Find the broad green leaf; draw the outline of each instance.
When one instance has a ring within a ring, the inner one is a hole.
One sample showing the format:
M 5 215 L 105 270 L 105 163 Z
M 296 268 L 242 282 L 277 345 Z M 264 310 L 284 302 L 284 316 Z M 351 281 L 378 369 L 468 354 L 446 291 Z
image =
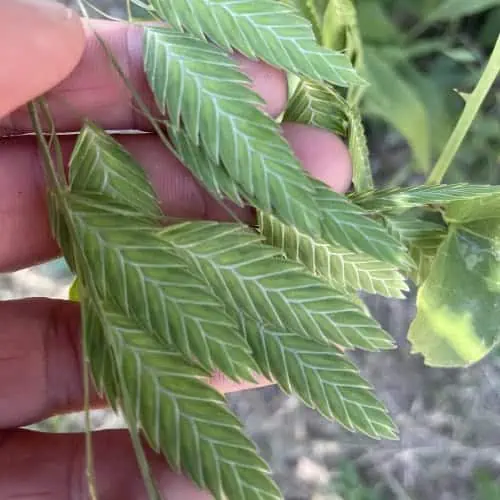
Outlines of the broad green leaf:
M 339 245 L 328 244 L 320 240 L 315 240 L 291 227 L 283 224 L 274 217 L 259 213 L 260 230 L 266 238 L 267 243 L 282 249 L 288 258 L 296 260 L 304 264 L 310 271 L 332 283 L 336 287 L 340 287 L 350 292 L 360 290 L 389 297 L 404 298 L 404 292 L 409 290 L 404 278 L 393 265 L 377 260 L 370 256 L 362 253 L 355 253 L 346 249 Z
M 336 243 L 356 253 L 361 252 L 369 255 L 374 258 L 401 268 L 409 269 L 413 266 L 406 254 L 406 248 L 395 238 L 390 235 L 382 224 L 368 217 L 366 212 L 343 196 L 334 192 L 325 185 L 319 181 L 315 181 L 317 188 L 315 197 L 322 215 L 323 239 L 328 243 Z
M 374 186 L 369 157 L 369 152 L 361 115 L 357 107 L 351 107 L 348 114 L 349 124 L 349 139 L 348 144 L 351 157 L 353 172 L 353 182 L 354 186 L 358 192 L 373 189 Z
M 493 200 L 492 195 L 500 196 L 500 186 L 465 184 L 460 184 L 423 185 L 407 188 L 395 188 L 383 189 L 375 191 L 368 191 L 364 193 L 354 194 L 349 198 L 353 201 L 367 211 L 380 212 L 388 212 L 396 210 L 405 210 L 416 207 L 420 207 L 436 205 L 443 206 L 452 205 L 456 207 L 468 206 L 469 201 L 482 199 L 487 200 Z M 460 204 L 453 204 L 454 202 L 460 202 Z
M 384 46 L 397 46 L 402 44 L 404 37 L 397 25 L 391 18 L 387 10 L 379 0 L 365 0 L 356 2 L 357 12 L 357 17 L 361 32 L 366 44 L 377 47 Z
M 345 111 L 347 108 L 347 104 L 341 96 L 325 85 L 314 82 L 302 80 L 299 84 L 290 100 L 289 100 L 283 120 L 287 122 L 293 122 L 300 123 L 326 129 L 331 131 L 341 136 L 346 136 L 349 122 Z
M 195 359 L 207 370 L 219 369 L 231 378 L 253 380 L 252 375 L 255 365 L 250 355 L 249 347 L 236 334 L 238 326 L 230 317 L 224 314 L 224 305 L 213 296 L 202 280 L 188 267 L 183 259 L 171 248 L 167 248 L 155 234 L 148 221 L 133 217 L 119 205 L 112 205 L 106 197 L 103 204 L 101 196 L 88 194 L 84 197 L 75 195 L 68 196 L 72 220 L 78 234 L 79 243 L 96 286 L 106 301 L 114 301 L 126 315 L 135 317 L 145 331 L 154 332 L 166 342 L 174 344 L 189 359 Z M 127 224 L 122 223 L 123 217 L 127 217 Z
M 239 70 L 236 62 L 219 49 L 186 34 L 173 32 L 164 28 L 147 28 L 145 36 L 145 66 L 151 86 L 162 111 L 167 111 L 172 122 L 177 128 L 181 119 L 188 135 L 195 145 L 201 144 L 214 161 L 222 161 L 230 176 L 240 187 L 245 195 L 258 203 L 257 208 L 274 213 L 284 221 L 298 227 L 311 234 L 319 234 L 319 215 L 312 199 L 313 189 L 303 168 L 278 130 L 278 125 L 270 118 L 257 109 L 262 101 L 251 89 L 247 88 L 248 80 Z
M 351 431 L 359 431 L 373 438 L 396 439 L 396 429 L 383 405 L 373 395 L 371 386 L 360 376 L 357 369 L 338 348 L 324 346 L 291 333 L 276 330 L 242 317 L 242 328 L 247 340 L 251 346 L 263 373 L 276 381 L 284 392 L 298 395 L 305 404 L 316 410 L 326 418 L 337 421 Z
M 209 39 L 225 50 L 235 49 L 251 59 L 261 59 L 273 65 L 313 80 L 324 81 L 341 86 L 361 83 L 362 81 L 353 68 L 349 60 L 344 54 L 326 49 L 317 43 L 310 22 L 302 16 L 298 9 L 287 3 L 270 0 L 240 0 L 236 2 L 232 0 L 151 0 L 151 4 L 161 18 L 174 28 L 180 31 L 185 30 L 203 40 Z
M 490 223 L 485 225 L 481 223 L 464 226 L 451 226 L 447 237 L 440 247 L 428 277 L 419 291 L 417 299 L 417 315 L 409 330 L 409 338 L 414 353 L 422 353 L 427 365 L 445 367 L 461 367 L 470 365 L 482 359 L 498 342 L 499 337 L 498 318 L 496 312 L 500 307 L 500 279 L 499 264 L 500 244 L 499 225 Z
M 105 193 L 112 200 L 125 204 L 145 216 L 150 216 L 154 219 L 161 219 L 162 213 L 154 191 L 141 165 L 136 162 L 123 146 L 102 130 L 92 124 L 87 122 L 80 132 L 71 156 L 69 167 L 70 177 L 70 189 L 73 193 L 86 192 Z
M 277 487 L 271 479 L 267 465 L 257 454 L 254 444 L 246 437 L 238 420 L 228 409 L 224 397 L 204 381 L 206 374 L 185 360 L 181 354 L 159 342 L 127 317 L 123 316 L 106 304 L 104 323 L 114 342 L 114 349 L 118 354 L 117 362 L 121 368 L 137 417 L 152 448 L 163 453 L 174 471 L 182 471 L 201 488 L 210 490 L 216 499 L 235 498 L 246 500 L 277 500 L 282 498 Z
M 444 225 L 421 219 L 411 214 L 405 216 L 397 216 L 385 217 L 386 224 L 391 233 L 399 239 L 407 246 L 411 256 L 417 265 L 416 269 L 412 271 L 411 277 L 418 286 L 424 282 L 428 275 L 439 248 L 447 233 L 447 229 Z
M 443 0 L 438 6 L 437 8 L 429 13 L 427 21 L 428 23 L 440 21 L 450 21 L 457 20 L 463 17 L 469 16 L 494 7 L 500 6 L 500 0 Z
M 426 172 L 430 166 L 431 154 L 431 145 L 429 133 L 430 126 L 426 109 L 419 96 L 415 90 L 392 65 L 390 60 L 386 57 L 376 48 L 369 46 L 365 46 L 364 70 L 367 78 L 371 85 L 367 90 L 364 105 L 364 110 L 368 115 L 380 117 L 391 125 L 403 135 L 412 149 L 416 164 L 420 171 Z
M 436 45 L 443 44 L 442 38 L 439 36 L 439 40 L 433 44 L 430 42 L 411 45 L 409 49 L 404 51 L 405 58 L 398 63 L 398 67 L 408 82 L 418 94 L 421 100 L 424 104 L 429 118 L 430 132 L 430 138 L 433 151 L 436 156 L 440 154 L 453 131 L 457 119 L 453 113 L 453 98 L 448 85 L 442 83 L 431 74 L 417 69 L 414 64 L 408 60 L 408 50 L 410 50 L 412 55 L 421 57 L 426 55 L 425 52 L 429 52 L 433 50 L 433 45 L 438 52 L 442 52 L 444 48 Z
M 200 274 L 204 275 L 212 290 L 227 307 L 234 312 L 241 311 L 249 317 L 298 334 L 306 338 L 311 338 L 328 345 L 336 344 L 345 348 L 359 348 L 369 350 L 388 349 L 393 347 L 393 341 L 363 309 L 345 296 L 343 291 L 327 285 L 324 281 L 308 272 L 304 266 L 284 259 L 280 250 L 262 243 L 259 235 L 236 224 L 226 224 L 211 222 L 191 222 L 168 227 L 160 232 L 165 242 L 191 257 L 191 265 L 197 267 Z
M 491 192 L 495 190 L 494 194 L 488 195 L 486 191 L 483 197 L 472 197 L 451 203 L 446 207 L 445 216 L 446 221 L 452 223 L 463 223 L 472 222 L 477 220 L 494 219 L 500 217 L 500 187 L 496 186 L 490 186 Z

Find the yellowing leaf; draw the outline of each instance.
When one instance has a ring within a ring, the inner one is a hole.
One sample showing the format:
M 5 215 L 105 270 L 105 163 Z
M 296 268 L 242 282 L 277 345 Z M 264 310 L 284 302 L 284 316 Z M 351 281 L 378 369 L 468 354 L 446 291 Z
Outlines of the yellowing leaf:
M 472 224 L 465 226 L 452 226 L 446 239 L 439 249 L 427 279 L 419 291 L 417 301 L 417 315 L 409 330 L 409 339 L 412 345 L 412 352 L 423 354 L 426 364 L 431 366 L 450 367 L 458 367 L 467 366 L 477 362 L 487 355 L 498 342 L 500 335 L 496 311 L 500 310 L 500 275 L 499 268 L 500 240 L 498 236 L 498 226 L 483 227 Z

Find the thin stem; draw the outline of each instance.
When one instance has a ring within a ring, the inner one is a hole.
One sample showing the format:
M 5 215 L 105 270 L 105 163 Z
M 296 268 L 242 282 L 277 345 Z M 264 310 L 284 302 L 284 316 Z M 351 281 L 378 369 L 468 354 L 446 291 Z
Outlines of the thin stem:
M 132 1 L 128 0 L 126 2 L 127 14 L 128 20 L 129 22 L 133 22 L 133 18 L 131 2 Z
M 440 183 L 444 177 L 459 149 L 479 110 L 483 102 L 487 96 L 500 71 L 500 36 L 499 36 L 488 63 L 477 85 L 472 94 L 468 97 L 462 114 L 451 136 L 434 168 L 426 182 L 427 185 Z
M 86 460 L 86 472 L 88 483 L 90 496 L 92 500 L 97 500 L 97 489 L 95 483 L 95 469 L 93 461 L 92 446 L 92 434 L 90 412 L 90 383 L 89 356 L 87 343 L 84 339 L 82 343 L 82 371 L 84 391 L 84 403 L 85 425 Z M 86 315 L 84 310 L 82 307 L 81 316 L 82 331 L 84 336 L 88 335 L 86 325 Z
M 58 138 L 55 132 L 55 126 L 47 106 L 43 99 L 39 99 L 39 104 L 42 109 L 44 115 L 51 125 L 52 132 L 50 136 L 50 142 L 47 142 L 35 103 L 29 103 L 28 106 L 34 130 L 41 148 L 44 159 L 44 168 L 50 194 L 61 195 L 66 189 L 64 175 L 64 167 L 60 145 Z M 90 416 L 90 403 L 89 372 L 88 368 L 86 347 L 84 342 L 82 353 L 83 371 L 85 421 L 86 465 L 86 474 L 88 479 L 89 493 L 91 500 L 97 500 L 97 490 L 95 482 L 95 470 L 93 461 L 92 446 L 92 438 Z M 52 145 L 56 151 L 56 163 L 52 157 L 50 149 Z M 85 319 L 82 314 L 82 320 L 85 324 Z
M 61 190 L 60 180 L 56 173 L 56 169 L 53 164 L 53 159 L 51 153 L 50 148 L 45 139 L 42 125 L 34 102 L 27 103 L 30 116 L 37 139 L 40 146 L 43 158 L 45 176 L 49 187 L 53 187 L 57 190 Z

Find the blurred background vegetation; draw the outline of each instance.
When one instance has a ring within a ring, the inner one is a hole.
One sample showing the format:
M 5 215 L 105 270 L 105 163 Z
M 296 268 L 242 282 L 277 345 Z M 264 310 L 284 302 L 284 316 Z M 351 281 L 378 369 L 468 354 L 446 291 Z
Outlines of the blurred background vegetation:
M 414 314 L 414 294 L 404 302 L 370 297 L 366 299 L 378 320 L 397 339 L 400 349 L 391 353 L 357 355 L 363 374 L 374 384 L 381 399 L 387 404 L 402 432 L 399 442 L 376 442 L 347 432 L 335 424 L 327 422 L 293 398 L 284 396 L 274 387 L 229 395 L 230 405 L 241 417 L 264 457 L 270 462 L 276 478 L 289 500 L 500 500 L 500 353 L 493 353 L 486 359 L 468 370 L 442 370 L 426 368 L 420 358 L 410 355 L 405 333 Z M 356 0 L 359 30 L 364 50 L 364 66 L 371 86 L 361 104 L 367 133 L 372 167 L 377 185 L 407 185 L 422 182 L 442 149 L 462 109 L 467 93 L 474 88 L 500 31 L 500 0 Z M 500 83 L 488 97 L 446 179 L 450 182 L 500 183 Z M 63 262 L 55 261 L 39 267 L 0 277 L 0 295 L 4 298 L 41 295 L 65 296 L 70 277 Z M 76 431 L 82 428 L 81 415 L 45 421 L 38 429 Z M 94 4 L 111 16 L 125 17 L 124 0 L 94 0 Z M 101 411 L 94 415 L 95 427 L 112 427 L 122 425 L 118 418 Z

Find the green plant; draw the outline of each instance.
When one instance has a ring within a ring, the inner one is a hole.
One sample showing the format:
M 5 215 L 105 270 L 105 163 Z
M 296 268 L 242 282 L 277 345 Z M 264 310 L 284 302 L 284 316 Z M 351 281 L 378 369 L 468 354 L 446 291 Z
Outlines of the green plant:
M 159 107 L 169 118 L 155 119 L 131 86 L 136 106 L 143 112 L 166 147 L 176 155 L 216 199 L 251 205 L 258 211 L 257 224 L 178 221 L 162 213 L 143 170 L 110 134 L 87 121 L 80 133 L 70 161 L 69 182 L 65 176 L 57 134 L 44 135 L 42 122 L 51 123 L 50 111 L 42 98 L 29 105 L 45 163 L 52 230 L 76 279 L 70 297 L 81 302 L 85 366 L 112 407 L 124 413 L 150 497 L 159 498 L 139 438 L 139 433 L 177 469 L 218 498 L 251 499 L 282 498 L 266 466 L 221 395 L 207 385 L 204 379 L 216 368 L 235 381 L 250 380 L 260 372 L 327 418 L 377 439 L 397 439 L 395 424 L 347 355 L 353 349 L 376 351 L 395 348 L 392 338 L 378 325 L 356 293 L 362 291 L 403 299 L 409 277 L 420 287 L 417 316 L 409 333 L 414 348 L 433 366 L 464 366 L 480 360 L 499 342 L 493 312 L 499 307 L 497 266 L 499 224 L 494 215 L 500 193 L 496 186 L 464 184 L 439 185 L 500 67 L 500 40 L 475 90 L 470 95 L 461 118 L 426 185 L 399 189 L 374 189 L 360 108 L 366 95 L 365 66 L 367 51 L 361 41 L 355 5 L 348 0 L 323 2 L 280 0 L 151 0 L 146 3 L 135 1 L 146 15 L 169 25 L 144 26 L 144 70 Z M 234 49 L 289 71 L 292 95 L 282 119 L 324 127 L 346 137 L 352 155 L 354 191 L 347 196 L 339 195 L 305 172 L 279 133 L 278 123 L 257 109 L 261 100 L 247 87 L 248 82 L 229 55 Z M 88 471 L 92 482 L 91 443 L 88 439 Z M 110 62 L 129 85 L 111 53 Z
M 477 470 L 474 476 L 475 495 L 474 498 L 476 500 L 488 500 L 500 497 L 500 482 L 496 479 L 491 476 L 488 472 L 481 470 Z
M 357 469 L 351 462 L 343 462 L 339 467 L 336 475 L 330 482 L 326 492 L 326 499 L 330 500 L 329 494 L 332 494 L 331 500 L 381 500 L 385 498 L 383 488 L 380 484 L 375 486 L 367 485 Z

